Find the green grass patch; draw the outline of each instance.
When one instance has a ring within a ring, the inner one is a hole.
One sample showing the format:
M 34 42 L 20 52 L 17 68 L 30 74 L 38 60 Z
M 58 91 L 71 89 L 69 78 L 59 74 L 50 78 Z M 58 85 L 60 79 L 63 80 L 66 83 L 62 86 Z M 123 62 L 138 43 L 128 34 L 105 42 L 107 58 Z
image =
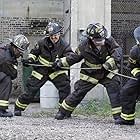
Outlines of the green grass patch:
M 106 100 L 91 100 L 86 104 L 82 104 L 78 107 L 75 109 L 74 113 L 76 114 L 85 115 L 89 115 L 87 116 L 91 115 L 95 115 L 103 117 L 111 116 L 111 107 L 108 101 Z

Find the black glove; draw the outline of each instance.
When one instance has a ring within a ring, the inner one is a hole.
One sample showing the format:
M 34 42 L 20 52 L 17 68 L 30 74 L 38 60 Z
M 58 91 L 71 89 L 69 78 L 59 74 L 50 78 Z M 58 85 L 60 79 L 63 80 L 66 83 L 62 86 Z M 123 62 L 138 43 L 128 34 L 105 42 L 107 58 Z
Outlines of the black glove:
M 53 70 L 57 71 L 63 69 L 61 68 L 63 65 L 60 59 L 56 61 L 52 64 L 52 66 Z
M 31 58 L 27 58 L 29 59 L 22 59 L 21 61 L 23 65 L 23 66 L 28 67 L 29 65 L 27 64 L 34 64 L 36 62 Z

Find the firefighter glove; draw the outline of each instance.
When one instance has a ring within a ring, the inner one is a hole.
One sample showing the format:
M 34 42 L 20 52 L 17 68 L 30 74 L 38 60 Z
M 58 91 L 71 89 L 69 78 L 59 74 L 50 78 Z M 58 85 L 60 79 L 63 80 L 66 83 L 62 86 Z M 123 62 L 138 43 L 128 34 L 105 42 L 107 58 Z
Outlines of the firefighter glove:
M 113 70 L 117 69 L 117 67 L 115 61 L 113 57 L 108 56 L 106 59 L 105 64 L 104 62 L 103 67 L 107 70 Z
M 34 64 L 35 63 L 34 59 L 30 58 L 26 59 L 22 59 L 21 61 L 23 65 L 23 66 L 28 67 L 29 65 L 27 64 Z
M 55 61 L 52 66 L 52 68 L 56 71 L 61 70 L 61 68 L 63 65 L 60 59 L 56 61 Z

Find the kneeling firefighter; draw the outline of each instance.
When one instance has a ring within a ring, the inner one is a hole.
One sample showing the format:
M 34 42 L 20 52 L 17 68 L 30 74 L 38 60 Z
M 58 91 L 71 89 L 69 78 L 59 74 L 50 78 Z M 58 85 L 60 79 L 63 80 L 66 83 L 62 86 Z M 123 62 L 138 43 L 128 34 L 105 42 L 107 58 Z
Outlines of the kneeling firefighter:
M 99 83 L 105 86 L 107 90 L 108 95 L 110 99 L 112 109 L 112 113 L 115 120 L 116 119 L 118 118 L 121 112 L 120 99 L 120 92 L 119 94 L 120 86 L 120 78 L 117 76 L 109 72 L 108 70 L 111 70 L 115 72 L 118 72 L 118 68 L 117 64 L 120 60 L 121 58 L 121 54 L 117 53 L 116 50 L 119 46 L 116 42 L 113 37 L 107 38 L 107 31 L 105 27 L 99 23 L 94 23 L 96 24 L 89 24 L 86 30 L 87 37 L 83 40 L 82 41 L 76 50 L 74 54 L 69 55 L 66 59 L 62 59 L 58 62 L 56 63 L 56 67 L 59 67 L 70 66 L 82 60 L 84 60 L 85 61 L 81 64 L 81 68 L 92 68 L 90 69 L 81 69 L 80 74 L 80 80 L 77 81 L 74 86 L 74 92 L 65 98 L 55 118 L 59 120 L 66 118 L 71 115 L 71 114 L 79 103 L 80 103 L 87 93 L 89 91 L 93 88 Z
M 8 107 L 9 96 L 10 96 L 12 88 L 12 80 L 14 80 L 17 76 L 17 64 L 18 66 L 17 58 L 18 58 L 23 55 L 24 51 L 26 50 L 29 45 L 29 42 L 27 38 L 23 35 L 20 34 L 15 36 L 14 35 L 13 39 L 8 39 L 10 40 L 10 44 L 2 45 L 0 45 L 0 117 L 12 117 L 13 115 L 11 111 L 7 111 Z

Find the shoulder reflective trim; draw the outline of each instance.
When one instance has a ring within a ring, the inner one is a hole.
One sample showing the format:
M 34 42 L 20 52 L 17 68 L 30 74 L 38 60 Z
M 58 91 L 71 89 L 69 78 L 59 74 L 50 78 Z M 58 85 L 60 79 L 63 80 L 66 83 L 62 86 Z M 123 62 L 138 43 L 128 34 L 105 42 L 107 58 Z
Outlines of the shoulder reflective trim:
M 27 104 L 23 104 L 18 101 L 18 99 L 17 99 L 15 104 L 20 108 L 25 109 L 28 105 Z
M 80 73 L 80 79 L 91 83 L 94 84 L 98 84 L 98 81 L 100 81 L 96 79 L 88 76 L 84 74 Z
M 89 62 L 86 60 L 85 59 L 85 64 L 91 68 L 96 68 L 101 69 L 102 67 L 102 65 L 100 64 L 96 64 L 98 65 L 94 64 L 93 64 Z
M 125 120 L 134 120 L 135 118 L 135 113 L 133 114 L 128 114 L 130 115 L 122 113 L 121 114 L 121 118 L 123 118 Z
M 17 66 L 15 65 L 13 65 L 14 69 L 18 70 L 17 69 Z
M 74 107 L 72 107 L 67 104 L 66 104 L 65 100 L 64 100 L 61 106 L 66 110 L 68 111 L 72 111 L 76 108 Z
M 4 107 L 8 106 L 8 101 L 2 100 L 0 100 L 0 106 L 4 106 Z
M 112 113 L 113 115 L 119 113 L 121 113 L 122 107 L 115 107 L 117 108 L 112 108 Z
M 140 68 L 134 68 L 131 72 L 131 74 L 135 77 L 137 73 L 139 73 L 140 72 Z
M 64 67 L 68 67 L 69 65 L 66 59 L 66 57 L 62 57 L 64 58 L 61 58 L 61 61 Z
M 57 71 L 49 75 L 50 79 L 52 80 L 57 77 L 57 76 L 65 73 L 66 75 L 67 73 L 67 71 Z
M 35 71 L 34 72 L 33 70 L 31 75 L 40 80 L 42 79 L 43 75 Z
M 40 56 L 39 57 L 38 59 L 40 63 L 48 67 L 51 67 L 49 66 L 53 64 L 53 62 L 50 62 Z
M 110 72 L 106 77 L 110 79 L 111 79 L 116 75 Z M 116 70 L 112 70 L 113 72 L 118 73 L 119 70 L 117 68 Z
M 128 60 L 130 63 L 135 64 L 136 64 L 136 60 L 135 60 L 130 57 L 129 56 Z
M 34 61 L 36 58 L 36 56 L 30 53 L 29 55 L 28 53 L 28 58 L 32 58 Z

